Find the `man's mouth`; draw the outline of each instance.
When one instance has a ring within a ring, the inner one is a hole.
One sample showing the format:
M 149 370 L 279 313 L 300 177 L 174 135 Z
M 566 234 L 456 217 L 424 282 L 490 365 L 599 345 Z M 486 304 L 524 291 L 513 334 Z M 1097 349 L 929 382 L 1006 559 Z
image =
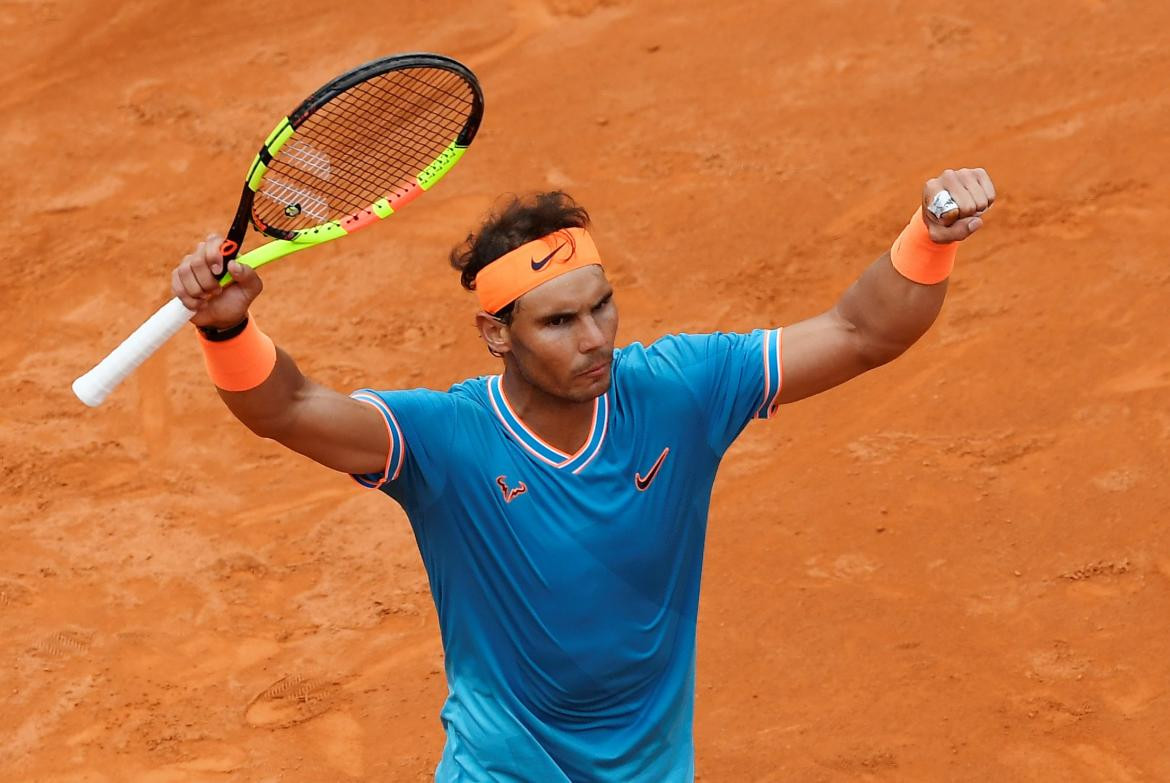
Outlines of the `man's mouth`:
M 610 359 L 592 366 L 586 370 L 580 373 L 580 375 L 588 377 L 600 377 L 610 365 Z

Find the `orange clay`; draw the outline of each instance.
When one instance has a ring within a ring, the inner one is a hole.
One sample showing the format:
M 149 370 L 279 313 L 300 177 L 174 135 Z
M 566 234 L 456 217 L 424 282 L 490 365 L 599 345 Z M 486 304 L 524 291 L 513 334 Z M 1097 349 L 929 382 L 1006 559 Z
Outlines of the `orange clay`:
M 927 227 L 920 206 L 909 223 L 892 245 L 890 252 L 891 261 L 898 272 L 910 280 L 925 285 L 933 285 L 947 278 L 952 271 L 958 247 L 957 243 L 940 244 L 932 241 Z
M 199 334 L 208 374 L 218 388 L 234 392 L 245 391 L 257 387 L 271 375 L 276 362 L 276 351 L 273 341 L 257 327 L 254 319 L 250 319 L 248 324 L 240 334 L 230 339 L 220 342 L 209 341 Z
M 560 230 L 522 245 L 488 264 L 476 276 L 475 287 L 481 306 L 487 313 L 495 313 L 524 294 L 542 284 L 568 272 L 587 266 L 601 263 L 595 244 L 585 229 L 575 227 Z

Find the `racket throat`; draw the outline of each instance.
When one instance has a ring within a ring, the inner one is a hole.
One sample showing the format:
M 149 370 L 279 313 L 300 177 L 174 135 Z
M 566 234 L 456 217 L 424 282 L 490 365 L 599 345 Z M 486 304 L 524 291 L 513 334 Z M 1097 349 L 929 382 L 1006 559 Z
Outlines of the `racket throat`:
M 245 183 L 236 214 L 225 238 L 220 247 L 224 265 L 218 277 L 221 282 L 228 273 L 227 266 L 228 262 L 235 259 L 238 255 L 243 243 L 251 217 L 252 205 L 255 194 L 253 190 Z

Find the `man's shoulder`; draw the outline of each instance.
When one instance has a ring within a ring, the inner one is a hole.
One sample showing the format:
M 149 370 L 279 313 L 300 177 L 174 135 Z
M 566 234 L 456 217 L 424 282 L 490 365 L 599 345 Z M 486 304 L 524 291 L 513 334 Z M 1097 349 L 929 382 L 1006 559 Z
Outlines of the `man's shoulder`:
M 652 373 L 658 370 L 669 370 L 674 364 L 691 362 L 718 333 L 698 334 L 681 332 L 664 334 L 647 343 L 633 342 L 615 351 L 615 366 L 620 365 L 627 369 Z
M 679 384 L 685 375 L 686 368 L 693 362 L 693 350 L 685 344 L 691 335 L 679 333 L 671 333 L 657 337 L 646 343 L 633 342 L 614 351 L 614 381 L 620 388 L 640 394 L 648 392 L 661 392 Z
M 454 384 L 449 387 L 446 392 L 439 392 L 450 396 L 456 404 L 464 404 L 468 403 L 481 406 L 486 404 L 488 396 L 487 387 L 491 376 L 474 376 Z
M 398 411 L 416 410 L 435 413 L 463 411 L 469 411 L 473 409 L 486 409 L 488 404 L 486 387 L 489 376 L 477 376 L 455 383 L 445 390 L 423 387 L 400 389 L 387 389 L 367 388 L 356 391 L 353 395 L 364 394 L 372 394 L 382 399 L 391 410 Z
M 615 352 L 615 381 L 623 386 L 640 391 L 651 389 L 657 391 L 686 387 L 692 395 L 698 392 L 699 399 L 705 399 L 705 391 L 712 383 L 729 382 L 740 374 L 739 368 L 756 361 L 761 356 L 765 330 L 744 333 L 717 331 L 697 333 L 679 332 L 662 335 L 648 344 L 634 342 Z

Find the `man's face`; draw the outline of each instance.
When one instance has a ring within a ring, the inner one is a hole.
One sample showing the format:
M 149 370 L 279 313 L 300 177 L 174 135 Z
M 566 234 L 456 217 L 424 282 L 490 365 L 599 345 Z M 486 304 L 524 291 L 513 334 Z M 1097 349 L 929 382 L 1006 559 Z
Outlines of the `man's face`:
M 606 392 L 611 384 L 611 363 L 618 322 L 618 315 L 612 288 L 600 265 L 592 265 L 567 273 L 528 292 L 517 301 L 509 330 L 510 352 L 516 368 L 529 383 L 551 395 L 576 402 L 588 401 Z

